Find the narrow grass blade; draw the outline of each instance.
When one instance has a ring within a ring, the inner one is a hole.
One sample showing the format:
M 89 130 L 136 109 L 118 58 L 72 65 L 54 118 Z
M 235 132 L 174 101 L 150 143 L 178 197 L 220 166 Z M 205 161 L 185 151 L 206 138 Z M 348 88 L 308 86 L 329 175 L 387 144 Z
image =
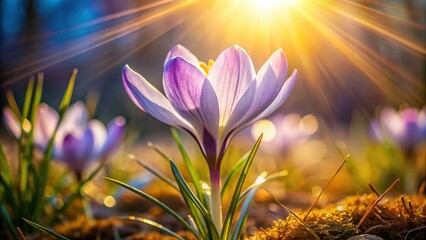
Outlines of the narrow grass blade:
M 173 137 L 178 146 L 178 147 L 190 176 L 191 180 L 194 184 L 195 189 L 198 197 L 205 206 L 207 204 L 204 202 L 203 191 L 200 184 L 200 178 L 197 172 L 193 166 L 187 153 L 184 147 L 177 131 L 175 131 L 177 130 L 172 128 L 171 130 L 172 134 Z
M 175 182 L 169 178 L 157 171 L 149 165 L 139 159 L 135 156 L 131 154 L 129 154 L 129 158 L 130 158 L 135 161 L 141 166 L 152 174 L 160 179 L 164 182 L 178 191 L 179 191 L 179 189 Z
M 21 124 L 28 116 L 31 104 L 31 102 L 34 86 L 35 79 L 34 76 L 32 76 L 29 81 L 28 85 L 27 86 L 24 102 L 22 113 Z
M 112 178 L 104 177 L 107 180 L 123 187 L 150 201 L 161 208 L 172 216 L 186 228 L 190 231 L 196 236 L 198 236 L 198 234 L 193 227 L 188 224 L 186 220 L 185 220 L 178 214 L 173 210 L 163 203 L 157 199 L 146 193 L 142 191 L 127 184 Z
M 401 179 L 397 179 L 385 192 L 381 195 L 377 199 L 370 207 L 359 222 L 356 227 L 356 229 L 360 229 L 359 228 L 365 220 L 374 209 L 377 204 L 396 186 L 400 180 Z
M 18 144 L 18 159 L 19 157 L 18 173 L 19 177 L 17 186 L 18 190 L 18 195 L 23 196 L 20 210 L 25 216 L 29 209 L 26 203 L 27 198 L 25 197 L 26 191 L 26 187 L 28 172 L 29 164 L 26 155 L 28 147 L 28 140 L 26 145 L 25 142 L 29 130 L 33 129 L 35 125 L 31 125 L 30 121 L 28 120 L 28 116 L 30 111 L 32 99 L 33 98 L 34 90 L 35 78 L 31 77 L 27 86 L 22 113 L 22 118 L 20 119 L 21 129 L 21 133 L 19 137 Z
M 249 208 L 252 201 L 256 193 L 259 188 L 259 186 L 252 188 L 248 193 L 247 197 L 244 202 L 241 209 L 239 218 L 237 222 L 234 230 L 232 234 L 232 240 L 238 240 L 242 233 L 243 229 L 244 226 L 247 220 Z
M 249 154 L 250 153 L 247 153 L 242 156 L 232 168 L 230 172 L 227 176 L 222 187 L 221 194 L 222 197 L 224 193 L 227 189 L 231 181 L 238 172 L 239 171 L 240 171 L 246 161 Z
M 6 94 L 7 101 L 10 108 L 17 118 L 17 119 L 21 119 L 22 117 L 21 113 L 15 98 L 12 91 L 10 90 L 8 90 Z
M 241 202 L 245 197 L 252 189 L 262 185 L 267 182 L 280 178 L 284 177 L 288 175 L 288 171 L 286 170 L 284 170 L 267 176 L 266 172 L 264 172 L 259 176 L 255 182 L 241 193 L 240 196 L 239 202 Z
M 59 215 L 66 211 L 67 208 L 72 204 L 75 199 L 76 198 L 82 196 L 81 194 L 81 190 L 85 184 L 94 178 L 107 163 L 108 161 L 106 160 L 102 160 L 98 165 L 90 174 L 88 177 L 78 182 L 78 185 L 75 191 L 66 199 L 61 208 L 56 210 L 50 219 L 49 224 L 53 224 L 54 221 L 57 220 Z
M 245 180 L 248 173 L 250 167 L 253 161 L 262 139 L 263 134 L 261 134 L 250 152 L 250 153 L 243 167 L 242 171 L 238 180 L 232 197 L 231 202 L 228 208 L 222 230 L 221 237 L 227 239 L 229 239 L 229 235 L 231 232 L 232 223 L 239 199 L 240 194 Z
M 114 227 L 113 230 L 113 234 L 114 240 L 121 240 L 122 238 L 120 236 L 118 231 L 116 227 Z
M 5 208 L 1 205 L 0 206 L 0 214 L 7 226 L 10 232 L 11 233 L 16 237 L 14 238 L 18 238 L 18 234 L 15 228 L 14 224 L 13 224 L 11 219 Z
M 34 93 L 34 97 L 32 103 L 31 111 L 30 116 L 30 122 L 32 126 L 30 129 L 26 143 L 24 155 L 24 159 L 22 163 L 20 175 L 20 183 L 21 195 L 23 196 L 24 206 L 26 206 L 27 202 L 31 202 L 31 197 L 32 193 L 28 190 L 29 180 L 30 182 L 29 175 L 30 169 L 33 169 L 31 158 L 33 153 L 34 145 L 34 131 L 36 124 L 37 117 L 39 105 L 41 101 L 42 94 L 43 80 L 43 74 L 40 73 L 38 76 L 37 82 Z
M 156 222 L 148 219 L 134 216 L 130 216 L 128 217 L 122 217 L 121 219 L 136 221 L 149 225 L 170 235 L 180 240 L 186 240 L 171 230 Z
M 57 238 L 58 239 L 65 240 L 69 240 L 69 239 L 43 226 L 31 221 L 27 219 L 24 218 L 22 219 L 30 225 L 39 230 L 49 234 Z
M 158 154 L 165 160 L 168 162 L 170 159 L 166 154 L 151 142 L 149 142 L 148 141 L 147 146 L 152 149 Z
M 43 159 L 40 165 L 39 173 L 36 177 L 36 186 L 34 194 L 31 205 L 33 210 L 33 219 L 38 219 L 42 211 L 43 207 L 44 197 L 44 193 L 46 186 L 50 163 L 53 150 L 54 141 L 61 122 L 68 107 L 70 103 L 74 86 L 77 69 L 74 69 L 73 73 L 71 77 L 66 90 L 60 104 L 59 113 L 59 119 L 57 124 L 56 124 L 54 132 L 49 140 L 48 145 L 44 153 Z
M 316 199 L 307 212 L 303 219 L 303 220 L 307 220 L 306 219 L 312 210 L 315 206 L 325 190 L 327 189 L 330 184 L 340 171 L 348 159 L 349 159 L 350 155 L 347 155 L 337 170 L 327 183 L 323 188 L 319 195 L 318 195 Z
M 0 202 L 8 204 L 11 209 L 12 212 L 14 213 L 18 213 L 18 209 L 20 209 L 17 207 L 15 198 L 13 185 L 8 185 L 3 178 L 4 177 L 0 175 L 0 185 L 3 186 L 2 191 L 0 191 L 0 194 L 5 197 L 4 198 L 0 198 Z
M 201 202 L 195 195 L 191 190 L 190 188 L 184 179 L 179 170 L 173 161 L 170 161 L 170 163 L 171 169 L 177 183 L 182 194 L 182 195 L 187 203 L 188 207 L 190 204 L 194 204 L 196 208 L 200 211 L 210 228 L 213 230 L 214 235 L 218 238 L 219 234 L 212 220 L 212 218 L 210 214 Z
M 1 169 L 0 173 L 0 177 L 4 179 L 5 184 L 6 184 L 10 187 L 12 187 L 12 180 L 10 167 L 3 149 L 3 147 L 4 146 L 0 145 L 0 169 Z
M 78 69 L 74 69 L 71 77 L 68 84 L 67 88 L 63 97 L 60 104 L 59 109 L 58 111 L 60 116 L 63 116 L 70 103 L 74 88 L 76 76 L 78 72 Z
M 16 229 L 19 236 L 19 239 L 22 240 L 26 240 L 25 236 L 19 227 L 16 228 Z
M 426 226 L 424 225 L 420 226 L 419 226 L 413 229 L 409 230 L 406 234 L 404 238 L 404 240 L 408 240 L 409 235 L 417 231 L 425 230 L 426 228 Z
M 297 219 L 317 240 L 321 240 L 317 234 L 313 231 L 313 229 L 308 226 L 296 213 L 286 206 L 281 203 L 276 197 L 265 188 L 263 188 L 274 200 L 274 201 L 287 211 Z
M 103 159 L 97 166 L 89 175 L 88 177 L 81 181 L 80 185 L 82 186 L 94 178 L 100 171 L 101 170 L 108 164 L 108 159 Z

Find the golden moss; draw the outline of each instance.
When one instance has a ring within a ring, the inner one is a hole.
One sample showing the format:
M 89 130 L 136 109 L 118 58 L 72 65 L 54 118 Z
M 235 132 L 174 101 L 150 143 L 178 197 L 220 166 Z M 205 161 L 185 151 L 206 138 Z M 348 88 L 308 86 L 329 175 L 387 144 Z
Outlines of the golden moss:
M 395 198 L 385 198 L 376 206 L 374 210 L 357 230 L 356 227 L 360 220 L 377 198 L 376 195 L 366 195 L 350 196 L 335 204 L 329 205 L 321 209 L 314 209 L 307 218 L 305 222 L 321 239 L 346 239 L 352 236 L 360 234 L 369 234 L 378 236 L 387 239 L 403 239 L 411 229 L 408 239 L 426 239 L 426 229 L 421 227 L 426 225 L 426 201 L 424 196 L 404 196 L 405 204 L 401 200 L 402 196 Z M 294 239 L 314 239 L 313 235 L 293 216 L 291 215 L 284 220 L 278 220 L 274 222 L 274 226 L 265 230 L 261 230 L 249 239 L 253 240 Z M 297 215 L 304 217 L 304 212 Z
M 176 240 L 176 238 L 169 235 L 165 235 L 161 233 L 155 232 L 150 232 L 146 233 L 142 233 L 134 235 L 133 235 L 129 238 L 132 240 Z M 196 240 L 195 236 L 189 232 L 181 231 L 176 233 L 185 239 L 192 240 Z

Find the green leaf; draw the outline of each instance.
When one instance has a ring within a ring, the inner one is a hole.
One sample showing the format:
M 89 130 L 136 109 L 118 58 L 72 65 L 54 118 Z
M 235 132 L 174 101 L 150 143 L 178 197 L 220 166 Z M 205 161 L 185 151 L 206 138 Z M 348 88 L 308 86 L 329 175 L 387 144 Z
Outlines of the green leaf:
M 112 178 L 104 177 L 107 180 L 114 183 L 119 185 L 129 190 L 146 199 L 150 201 L 161 208 L 172 216 L 179 222 L 196 236 L 199 236 L 195 229 L 186 222 L 188 221 L 185 220 L 178 214 L 173 210 L 163 203 L 157 199 L 146 193 L 138 189 L 127 184 Z
M 46 186 L 50 163 L 53 150 L 54 142 L 59 126 L 63 118 L 64 114 L 68 107 L 70 102 L 74 86 L 75 79 L 77 72 L 75 68 L 71 77 L 64 95 L 60 104 L 59 119 L 54 131 L 50 139 L 49 140 L 48 145 L 44 153 L 43 159 L 40 165 L 39 173 L 36 177 L 35 191 L 32 200 L 31 206 L 33 210 L 33 219 L 38 219 L 43 209 L 44 198 L 44 194 Z
M 116 227 L 113 227 L 113 232 L 114 240 L 121 240 L 121 238 L 118 231 Z
M 0 202 L 4 203 L 5 202 L 6 203 L 5 206 L 7 205 L 10 207 L 12 214 L 18 214 L 18 210 L 19 208 L 17 207 L 15 197 L 13 185 L 8 185 L 5 181 L 1 175 L 0 176 L 0 185 L 4 187 L 0 193 L 3 197 L 4 195 L 4 199 L 2 198 L 0 198 Z M 7 213 L 5 209 L 4 211 Z M 3 207 L 4 206 L 0 206 L 1 207 Z
M 133 216 L 128 216 L 130 217 L 123 217 L 120 219 L 125 219 L 129 220 L 136 221 L 149 225 L 162 231 L 167 233 L 176 238 L 180 240 L 186 240 L 171 230 L 156 222 L 145 218 Z
M 239 201 L 239 197 L 245 180 L 248 173 L 250 167 L 253 161 L 262 139 L 263 134 L 262 133 L 256 142 L 249 155 L 247 160 L 244 165 L 242 171 L 238 180 L 232 197 L 231 202 L 228 208 L 223 226 L 221 235 L 222 239 L 229 239 L 229 234 L 231 233 L 232 223 L 237 206 Z
M 76 76 L 78 72 L 78 69 L 74 69 L 71 77 L 68 84 L 67 88 L 60 104 L 59 109 L 58 111 L 60 116 L 63 116 L 69 105 L 71 100 L 74 87 L 75 83 Z
M 34 86 L 35 79 L 34 76 L 32 76 L 29 81 L 28 85 L 27 86 L 24 102 L 22 113 L 21 124 L 28 116 L 31 104 L 31 102 Z
M 69 240 L 69 239 L 43 226 L 31 221 L 27 219 L 24 218 L 22 219 L 30 225 L 39 230 L 49 234 L 57 238 L 58 239 L 65 240 Z
M 187 153 L 178 134 L 176 130 L 176 129 L 171 128 L 172 135 L 173 137 L 178 146 L 178 147 L 190 176 L 191 180 L 194 184 L 195 189 L 198 197 L 205 206 L 207 204 L 205 203 L 203 195 L 203 191 L 200 184 L 200 178 L 197 172 L 193 166 Z
M 76 189 L 66 200 L 61 208 L 55 211 L 49 222 L 49 224 L 53 224 L 53 222 L 57 219 L 58 219 L 59 214 L 60 214 L 66 211 L 66 210 L 77 197 L 81 196 L 81 190 L 85 184 L 94 178 L 106 164 L 108 161 L 106 160 L 102 160 L 98 165 L 90 174 L 87 178 L 80 180 Z
M 141 166 L 152 174 L 160 179 L 178 191 L 179 191 L 179 189 L 175 182 L 169 178 L 157 171 L 146 163 L 139 159 L 135 156 L 131 154 L 128 157 L 135 161 Z
M 190 206 L 194 205 L 203 216 L 206 221 L 211 229 L 213 230 L 213 233 L 215 237 L 215 239 L 219 237 L 219 234 L 217 230 L 210 214 L 201 202 L 195 195 L 191 190 L 190 188 L 184 179 L 176 165 L 172 160 L 170 160 L 170 164 L 172 172 L 179 187 L 181 193 L 184 198 L 185 201 L 193 214 L 194 219 L 197 223 L 197 211 L 193 211 L 195 210 Z
M 249 191 L 248 195 L 243 204 L 241 209 L 239 218 L 237 222 L 234 230 L 232 234 L 232 240 L 238 240 L 238 239 L 242 232 L 244 228 L 244 226 L 247 220 L 249 208 L 252 201 L 256 193 L 259 188 L 259 186 L 253 188 Z
M 223 196 L 224 193 L 228 187 L 230 183 L 233 178 L 244 165 L 244 164 L 246 161 L 249 154 L 250 153 L 247 153 L 243 155 L 232 168 L 230 172 L 225 180 L 224 184 L 223 184 L 221 192 L 221 196 Z
M 11 188 L 13 188 L 13 185 L 11 176 L 11 172 L 10 167 L 3 149 L 3 147 L 4 146 L 0 145 L 0 167 L 1 171 L 0 172 L 0 176 L 3 180 L 5 185 L 6 185 Z
M 18 119 L 20 120 L 22 117 L 20 111 L 20 110 L 17 103 L 12 91 L 10 90 L 8 90 L 6 94 L 7 101 L 10 108 L 17 118 Z
M 31 77 L 27 86 L 24 102 L 22 114 L 22 118 L 20 119 L 21 129 L 21 134 L 18 140 L 18 157 L 19 161 L 18 170 L 19 180 L 17 188 L 18 190 L 18 195 L 22 197 L 18 200 L 22 200 L 21 205 L 19 211 L 26 215 L 26 213 L 29 209 L 26 203 L 27 199 L 25 195 L 27 190 L 26 188 L 27 180 L 29 165 L 28 160 L 26 156 L 28 145 L 25 144 L 28 128 L 32 129 L 35 127 L 27 120 L 29 113 L 33 96 L 35 79 L 34 77 Z
M 33 169 L 32 157 L 34 146 L 34 134 L 37 118 L 38 111 L 41 100 L 42 95 L 43 79 L 43 75 L 39 73 L 38 77 L 31 109 L 30 118 L 31 128 L 28 134 L 28 138 L 26 142 L 22 164 L 20 167 L 21 171 L 20 172 L 20 186 L 23 203 L 22 202 L 23 207 L 28 206 L 27 203 L 31 202 L 32 192 L 28 190 L 30 178 L 29 180 L 30 169 Z
M 0 206 L 0 214 L 4 220 L 10 232 L 11 233 L 16 237 L 14 238 L 18 238 L 18 234 L 15 228 L 14 224 L 13 224 L 11 219 L 5 208 L 1 205 Z

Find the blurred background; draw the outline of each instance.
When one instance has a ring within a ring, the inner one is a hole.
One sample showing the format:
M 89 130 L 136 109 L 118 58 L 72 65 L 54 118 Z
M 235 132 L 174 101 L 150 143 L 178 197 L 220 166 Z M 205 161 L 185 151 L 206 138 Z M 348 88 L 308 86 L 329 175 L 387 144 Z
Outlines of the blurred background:
M 170 139 L 169 128 L 136 108 L 122 87 L 121 71 L 127 63 L 160 90 L 163 62 L 168 50 L 178 43 L 189 49 L 203 62 L 216 58 L 222 50 L 234 44 L 240 45 L 249 53 L 257 71 L 275 49 L 282 48 L 286 54 L 290 71 L 297 68 L 299 73 L 296 87 L 276 115 L 283 119 L 292 114 L 286 129 L 297 129 L 302 132 L 301 137 L 295 133 L 296 145 L 285 143 L 276 150 L 269 146 L 262 149 L 257 172 L 272 165 L 264 159 L 275 159 L 273 167 L 279 170 L 286 168 L 296 171 L 293 187 L 317 191 L 333 173 L 348 152 L 361 161 L 342 179 L 354 182 L 354 172 L 364 172 L 358 176 L 359 184 L 352 184 L 355 188 L 339 187 L 340 193 L 362 191 L 369 188 L 366 182 L 380 182 L 385 186 L 392 182 L 398 174 L 383 177 L 379 173 L 383 166 L 372 163 L 371 159 L 381 162 L 390 160 L 379 151 L 371 149 L 367 124 L 385 105 L 397 109 L 409 106 L 420 109 L 425 105 L 426 1 L 418 0 L 235 0 L 129 0 L 125 1 L 103 0 L 2 0 L 1 4 L 0 49 L 1 106 L 6 106 L 6 91 L 12 90 L 19 104 L 22 104 L 25 87 L 31 75 L 44 72 L 44 86 L 43 101 L 57 108 L 74 67 L 79 69 L 73 100 L 84 100 L 88 103 L 97 103 L 94 116 L 105 122 L 120 114 L 127 118 L 129 138 L 143 142 L 156 140 L 168 148 L 168 141 L 158 135 L 164 134 Z M 232 150 L 243 154 L 253 143 L 252 134 L 273 129 L 265 122 L 258 130 L 247 129 L 240 137 L 248 142 L 237 146 Z M 126 151 L 133 151 L 149 159 L 146 148 L 133 150 L 133 143 L 125 146 Z M 366 167 L 366 162 L 373 166 L 368 174 L 360 166 Z M 321 172 L 318 168 L 319 163 L 327 172 Z M 288 146 L 297 146 L 296 150 L 289 150 Z M 421 154 L 419 162 L 423 162 L 425 156 Z M 373 151 L 376 157 L 366 156 Z M 118 166 L 129 166 L 120 162 Z M 279 130 L 274 131 L 271 140 Z M 187 140 L 189 146 L 193 140 Z

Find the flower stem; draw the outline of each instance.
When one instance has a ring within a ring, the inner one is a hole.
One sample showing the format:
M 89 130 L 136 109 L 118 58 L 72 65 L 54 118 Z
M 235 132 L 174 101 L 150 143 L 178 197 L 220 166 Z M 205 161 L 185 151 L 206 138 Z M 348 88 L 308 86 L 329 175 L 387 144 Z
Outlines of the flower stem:
M 222 227 L 222 215 L 221 194 L 221 186 L 220 171 L 216 170 L 218 171 L 213 170 L 211 173 L 210 179 L 211 185 L 211 204 L 212 218 L 215 225 L 218 231 L 220 232 Z

